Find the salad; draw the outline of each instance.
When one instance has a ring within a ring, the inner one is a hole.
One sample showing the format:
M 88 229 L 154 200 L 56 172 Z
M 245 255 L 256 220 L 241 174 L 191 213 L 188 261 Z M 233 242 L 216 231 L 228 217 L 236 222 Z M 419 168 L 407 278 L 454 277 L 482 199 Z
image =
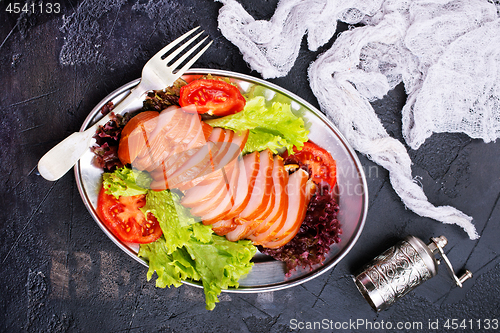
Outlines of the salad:
M 156 273 L 156 286 L 179 286 L 183 280 L 201 281 L 205 290 L 207 309 L 213 309 L 221 290 L 238 286 L 238 280 L 251 271 L 253 257 L 258 250 L 286 263 L 288 274 L 297 267 L 310 267 L 323 262 L 331 244 L 340 241 L 341 229 L 337 216 L 339 208 L 334 193 L 336 182 L 336 164 L 329 152 L 310 141 L 303 119 L 294 115 L 289 104 L 268 101 L 255 90 L 243 95 L 229 79 L 209 76 L 185 76 L 166 90 L 149 92 L 141 110 L 123 115 L 113 115 L 112 120 L 97 130 L 93 161 L 105 170 L 97 205 L 98 217 L 114 235 L 124 242 L 141 244 L 138 255 L 149 262 L 148 280 Z M 102 112 L 111 112 L 113 107 L 111 103 L 104 106 Z

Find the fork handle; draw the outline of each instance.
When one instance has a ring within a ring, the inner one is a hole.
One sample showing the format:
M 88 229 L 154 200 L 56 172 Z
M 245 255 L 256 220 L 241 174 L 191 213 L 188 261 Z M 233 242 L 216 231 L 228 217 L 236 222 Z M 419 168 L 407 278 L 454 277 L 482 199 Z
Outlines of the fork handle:
M 76 132 L 72 134 L 55 146 L 40 159 L 38 163 L 38 171 L 44 178 L 50 181 L 54 181 L 59 179 L 71 169 L 86 151 L 90 147 L 90 142 L 95 132 L 88 130 L 84 132 Z
M 72 134 L 55 146 L 42 157 L 38 163 L 38 170 L 41 176 L 50 181 L 57 180 L 67 173 L 79 160 L 91 145 L 91 141 L 98 127 L 103 125 L 108 122 L 110 118 L 110 113 L 88 129 L 82 132 L 76 132 Z M 121 113 L 132 102 L 148 91 L 140 84 L 132 90 L 127 97 L 120 102 L 112 111 L 116 114 Z

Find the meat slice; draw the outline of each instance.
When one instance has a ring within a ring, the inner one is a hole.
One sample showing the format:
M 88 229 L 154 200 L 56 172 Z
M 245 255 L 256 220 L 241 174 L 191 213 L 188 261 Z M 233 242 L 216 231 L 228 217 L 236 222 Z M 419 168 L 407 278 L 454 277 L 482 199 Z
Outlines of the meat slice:
M 164 175 L 176 162 L 185 157 L 185 155 L 192 156 L 197 149 L 202 147 L 207 142 L 204 138 L 203 128 L 199 116 L 197 115 L 185 113 L 185 122 L 180 121 L 177 127 L 168 132 L 164 137 L 164 148 L 167 150 L 160 156 L 164 160 L 158 161 L 146 169 L 149 171 L 154 171 L 159 167 Z
M 194 130 L 197 134 L 193 139 L 192 141 L 187 144 L 186 149 L 187 150 L 205 145 L 207 143 L 208 139 L 213 131 L 213 128 L 209 125 L 202 121 L 199 117 Z
M 173 106 L 168 107 L 162 111 L 160 113 L 157 126 L 151 134 L 151 138 L 155 138 L 158 135 L 163 132 L 164 133 L 175 127 L 175 126 L 180 119 L 179 117 L 185 114 L 179 106 Z
M 205 140 L 207 142 L 210 135 L 213 130 L 213 127 L 209 125 L 203 121 L 202 122 L 202 126 L 204 134 Z
M 220 149 L 213 157 L 210 164 L 209 164 L 193 179 L 187 182 L 183 182 L 175 186 L 181 190 L 184 191 L 199 184 L 205 184 L 212 181 L 214 179 L 220 180 L 222 175 L 220 171 L 221 167 L 229 164 L 236 160 L 241 154 L 248 138 L 249 132 L 250 131 L 246 130 L 234 134 L 232 141 L 220 148 Z M 229 132 L 234 133 L 230 130 L 225 130 Z
M 246 207 L 238 215 L 239 218 L 246 220 L 252 220 L 261 215 L 267 207 L 269 198 L 272 190 L 272 184 L 273 156 L 271 151 L 267 149 L 259 153 L 260 161 L 259 172 L 256 178 L 252 191 L 251 197 Z
M 196 146 L 189 149 L 185 149 L 178 145 L 178 149 L 173 148 L 173 153 L 166 159 L 162 162 L 161 169 L 161 173 L 164 178 L 166 177 L 171 178 L 173 174 L 183 167 L 188 162 L 190 158 L 194 156 L 198 150 L 203 146 L 201 145 Z M 212 154 L 217 151 L 220 147 L 219 142 L 224 142 L 224 136 L 227 134 L 223 131 L 217 131 L 211 136 L 215 141 L 210 140 L 207 142 L 216 142 L 216 144 L 211 147 L 210 154 Z M 173 179 L 169 179 L 169 182 L 172 186 L 172 180 Z
M 148 140 L 148 144 L 144 145 L 139 153 L 132 163 L 134 167 L 140 170 L 146 170 L 150 171 L 155 169 L 170 153 L 173 146 L 165 138 L 170 132 L 175 133 L 174 129 L 180 122 L 185 122 L 186 118 L 185 117 L 186 113 L 182 111 L 179 107 L 171 106 L 160 113 L 156 127 L 150 134 Z
M 273 236 L 267 240 L 262 242 L 262 246 L 269 248 L 277 248 L 287 243 L 296 235 L 299 230 L 306 213 L 308 204 L 316 189 L 316 187 L 312 181 L 308 179 L 308 173 L 300 168 L 290 176 L 286 189 L 288 196 L 287 218 L 281 229 Z
M 250 239 L 256 244 L 260 244 L 261 241 L 266 239 L 276 233 L 276 230 L 280 230 L 286 219 L 288 204 L 288 196 L 285 190 L 286 184 L 288 184 L 288 172 L 285 170 L 283 160 L 279 155 L 274 156 L 273 179 L 273 192 L 275 197 L 272 211 L 246 238 Z
M 118 157 L 124 165 L 131 163 L 134 161 L 144 146 L 149 143 L 149 137 L 156 127 L 158 122 L 159 113 L 155 111 L 145 111 L 133 117 L 126 125 L 123 129 L 120 136 L 120 143 L 118 149 Z
M 212 198 L 219 192 L 226 183 L 226 178 L 221 170 L 217 173 L 217 177 L 213 176 L 209 181 L 206 179 L 199 184 L 186 190 L 182 199 L 181 198 L 181 203 L 186 207 L 191 208 Z M 232 163 L 238 163 L 236 160 Z
M 276 197 L 276 195 L 274 185 L 274 178 L 272 174 L 274 170 L 274 164 L 272 164 L 271 169 L 272 167 L 271 175 L 268 180 L 268 186 L 269 195 L 264 197 L 263 201 L 267 201 L 267 204 L 261 214 L 259 215 L 254 216 L 253 219 L 261 221 L 265 220 L 271 213 L 272 212 L 275 205 Z
M 183 137 L 179 136 L 180 140 L 176 142 L 182 149 L 186 149 L 186 148 L 199 133 L 203 131 L 203 129 L 201 125 L 201 119 L 199 115 L 195 114 L 189 114 L 188 112 L 187 116 L 188 120 L 187 126 L 184 128 L 185 132 Z M 178 149 L 176 145 L 176 147 L 176 152 Z
M 159 150 L 163 149 L 163 152 L 155 154 L 155 161 L 145 170 L 150 171 L 156 169 L 160 165 L 173 157 L 179 152 L 183 150 L 183 146 L 181 143 L 187 135 L 187 131 L 191 124 L 192 123 L 193 115 L 184 112 L 182 118 L 174 128 L 163 134 L 162 138 L 158 138 L 158 140 L 163 140 L 158 144 L 157 149 Z
M 210 161 L 204 168 L 199 171 L 199 174 L 194 176 L 193 179 L 205 176 L 219 169 L 227 164 L 221 164 L 220 162 L 223 158 L 228 152 L 233 141 L 234 137 L 234 131 L 224 129 L 224 139 L 220 143 L 216 145 L 217 149 L 213 149 Z
M 247 220 L 237 217 L 235 219 L 239 225 L 227 236 L 231 241 L 247 238 L 257 244 L 256 240 L 267 239 L 274 231 L 282 227 L 286 219 L 287 211 L 288 196 L 285 191 L 285 187 L 288 182 L 288 174 L 284 167 L 283 160 L 279 155 L 275 155 L 273 163 L 272 178 L 273 182 L 271 194 L 268 205 L 264 212 L 259 216 L 252 220 Z
M 222 190 L 222 187 L 227 185 L 228 180 L 231 176 L 231 172 L 235 167 L 239 169 L 237 157 L 240 155 L 248 136 L 248 131 L 244 131 L 244 132 L 234 136 L 234 140 L 225 150 L 224 156 L 218 156 L 213 158 L 214 162 L 218 169 L 208 174 L 200 176 L 188 182 L 183 183 L 176 187 L 185 191 L 185 195 L 181 201 L 184 206 L 189 207 L 193 207 L 209 199 L 218 193 L 218 191 Z M 231 166 L 228 168 L 220 168 L 224 165 Z M 209 167 L 213 167 L 211 164 Z
M 214 156 L 213 155 L 212 163 L 200 173 L 199 177 L 201 177 L 218 170 L 223 167 L 227 165 L 237 158 L 241 153 L 245 145 L 248 138 L 249 131 L 247 130 L 240 132 L 241 133 L 236 133 L 231 130 L 225 130 L 226 132 L 230 132 L 232 136 L 229 139 L 226 145 Z
M 213 181 L 206 185 L 200 185 L 193 187 L 186 191 L 184 196 L 181 201 L 182 205 L 188 208 L 192 208 L 205 202 L 216 196 L 216 194 L 220 192 L 225 184 L 224 177 L 221 176 L 219 179 Z
M 212 224 L 212 229 L 217 235 L 222 236 L 223 236 L 232 231 L 238 226 L 234 221 L 234 219 L 230 219 L 228 220 L 220 220 Z
M 240 212 L 244 210 L 250 200 L 254 185 L 255 185 L 255 180 L 260 168 L 260 156 L 258 152 L 254 152 L 246 155 L 240 161 L 240 173 L 239 173 L 237 189 L 234 205 L 225 218 L 226 219 L 230 219 L 238 216 Z
M 178 163 L 185 163 L 189 157 L 193 155 L 198 149 L 207 144 L 207 139 L 205 138 L 206 132 L 205 125 L 210 127 L 209 133 L 212 133 L 212 128 L 204 123 L 198 115 L 192 115 L 192 120 L 190 128 L 188 129 L 189 133 L 183 138 L 175 148 L 175 149 L 169 157 L 168 161 L 165 161 L 164 165 L 164 169 L 169 169 L 175 164 L 179 165 L 183 165 Z M 215 133 L 213 137 L 217 140 L 221 140 L 222 136 Z
M 191 181 L 199 177 L 205 176 L 211 171 L 207 171 L 203 175 L 204 170 L 212 170 L 209 168 L 214 166 L 214 157 L 219 156 L 219 154 L 225 154 L 232 142 L 234 136 L 234 132 L 230 130 L 223 130 L 224 136 L 223 141 L 212 142 L 209 154 L 205 160 L 201 163 L 192 164 L 190 160 L 173 172 L 167 175 L 169 180 L 169 183 L 172 188 L 184 183 Z
M 276 220 L 279 217 L 278 212 L 282 212 L 283 208 L 276 205 L 278 199 L 278 205 L 280 204 L 281 198 L 277 198 L 276 194 L 281 196 L 281 192 L 275 190 L 274 181 L 280 182 L 278 170 L 275 173 L 275 168 L 278 167 L 277 163 L 273 163 L 272 180 L 273 183 L 271 189 L 271 193 L 267 201 L 267 205 L 263 212 L 258 216 L 252 219 L 246 219 L 239 217 L 234 218 L 235 222 L 238 226 L 232 231 L 227 234 L 227 240 L 234 241 L 247 238 L 269 221 L 268 218 L 274 212 Z M 274 160 L 277 161 L 283 158 L 276 156 Z
M 262 245 L 274 238 L 278 231 L 282 229 L 287 219 L 288 213 L 286 208 L 277 218 L 274 222 L 266 225 L 267 228 L 265 232 L 260 233 L 256 232 L 253 234 L 246 237 L 251 240 L 254 245 Z M 263 227 L 262 223 L 257 229 Z
M 189 147 L 185 150 L 180 153 L 173 156 L 167 160 L 163 161 L 161 168 L 158 168 L 151 172 L 151 176 L 155 179 L 160 178 L 164 178 L 171 175 L 171 174 L 179 169 L 188 162 L 188 160 L 196 154 L 198 150 L 207 144 L 207 142 L 218 142 L 223 141 L 225 133 L 222 129 L 214 129 L 209 136 L 208 140 L 204 140 L 204 134 L 201 132 L 199 133 L 194 142 L 191 142 Z M 199 130 L 202 131 L 203 127 Z
M 231 210 L 234 205 L 238 182 L 238 179 L 240 171 L 239 164 L 234 162 L 235 168 L 232 174 L 230 179 L 223 188 L 222 193 L 224 196 L 220 202 L 216 205 L 214 205 L 204 212 L 201 217 L 203 224 L 207 225 L 212 224 L 220 220 L 228 219 L 226 217 L 227 213 Z M 225 166 L 222 170 L 226 169 Z
M 232 226 L 236 225 L 236 227 L 232 230 L 226 233 L 226 238 L 231 241 L 237 241 L 246 238 L 247 235 L 257 226 L 262 222 L 258 220 L 246 220 L 235 218 Z
M 223 185 L 219 187 L 217 191 L 212 191 L 213 195 L 209 196 L 208 194 L 204 195 L 205 200 L 198 202 L 197 204 L 191 205 L 191 214 L 197 216 L 202 216 L 214 211 L 218 215 L 222 213 L 226 208 L 220 206 L 226 202 L 226 196 L 234 196 L 234 191 L 239 173 L 239 164 L 235 162 L 221 169 L 222 177 L 220 183 Z M 198 193 L 208 189 L 201 186 L 195 192 L 199 195 Z M 195 201 L 193 200 L 188 197 L 188 200 Z M 182 203 L 187 207 L 186 205 L 183 201 Z
M 174 158 L 179 154 L 195 146 L 200 146 L 206 143 L 206 140 L 204 140 L 203 129 L 199 115 L 192 114 L 186 113 L 186 121 L 184 124 L 180 124 L 175 130 L 179 133 L 174 136 L 172 135 L 168 137 L 171 141 L 172 145 L 172 149 L 169 156 L 167 158 L 173 157 Z
M 189 170 L 191 168 L 200 168 L 208 163 L 210 159 L 210 153 L 213 148 L 214 142 L 208 142 L 207 144 L 200 148 L 196 150 L 192 156 L 184 165 L 185 170 Z M 150 186 L 152 189 L 159 190 L 163 190 L 173 188 L 170 184 L 169 176 L 165 174 L 167 172 L 160 169 L 156 171 L 161 175 L 157 177 L 153 177 L 153 181 Z
M 173 185 L 170 178 L 172 174 L 182 168 L 188 169 L 190 167 L 194 167 L 203 168 L 210 160 L 210 155 L 214 147 L 213 141 L 223 140 L 224 132 L 221 128 L 212 130 L 207 144 L 200 145 L 203 141 L 203 137 L 199 137 L 198 145 L 189 149 L 178 155 L 162 162 L 159 167 L 158 167 L 150 173 L 153 179 L 151 187 L 158 190 L 173 188 Z

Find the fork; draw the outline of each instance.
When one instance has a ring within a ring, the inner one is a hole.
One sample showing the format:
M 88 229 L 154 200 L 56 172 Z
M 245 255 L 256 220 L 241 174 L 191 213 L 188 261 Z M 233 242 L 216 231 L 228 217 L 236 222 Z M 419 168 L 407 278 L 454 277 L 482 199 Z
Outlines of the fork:
M 194 33 L 200 27 L 196 27 L 178 38 L 163 48 L 149 60 L 143 68 L 140 83 L 119 103 L 115 107 L 112 112 L 115 114 L 119 114 L 126 109 L 127 105 L 142 97 L 147 91 L 162 89 L 171 85 L 192 66 L 195 61 L 206 51 L 213 41 L 211 41 L 196 54 L 192 56 L 182 68 L 178 69 L 188 58 L 195 51 L 204 43 L 208 36 L 198 42 L 195 46 L 188 50 L 172 64 L 167 65 L 173 60 L 188 46 L 194 42 L 204 31 L 202 31 L 180 46 L 164 59 L 163 56 L 174 47 L 182 41 Z M 111 112 L 83 132 L 75 132 L 55 146 L 42 157 L 38 163 L 38 171 L 44 178 L 50 181 L 54 181 L 60 178 L 75 165 L 90 146 L 91 140 L 99 126 L 103 126 L 110 120 Z

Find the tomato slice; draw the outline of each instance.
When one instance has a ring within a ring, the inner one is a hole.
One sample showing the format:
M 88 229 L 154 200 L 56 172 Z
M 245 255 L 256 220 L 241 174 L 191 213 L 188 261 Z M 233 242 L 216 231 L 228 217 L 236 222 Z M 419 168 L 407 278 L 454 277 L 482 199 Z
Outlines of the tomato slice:
M 146 195 L 130 196 L 123 196 L 118 199 L 107 193 L 104 187 L 102 187 L 98 196 L 97 213 L 101 220 L 112 233 L 122 241 L 126 242 L 143 244 L 150 243 L 156 240 L 162 235 L 162 231 L 158 222 L 154 215 L 149 212 L 147 218 L 139 208 L 143 207 L 146 202 Z
M 208 113 L 209 115 L 222 116 L 236 113 L 244 109 L 246 101 L 237 87 L 230 84 L 224 81 L 211 79 L 200 79 L 191 82 L 180 89 L 180 97 L 179 102 L 180 106 L 184 108 L 186 112 L 197 112 L 200 114 Z
M 288 155 L 287 150 L 283 155 L 285 164 L 297 164 L 302 168 L 306 168 L 311 175 L 312 179 L 316 184 L 321 185 L 322 182 L 327 183 L 332 189 L 336 183 L 336 162 L 329 152 L 310 141 L 304 143 L 303 149 L 299 151 L 294 147 L 294 155 Z

